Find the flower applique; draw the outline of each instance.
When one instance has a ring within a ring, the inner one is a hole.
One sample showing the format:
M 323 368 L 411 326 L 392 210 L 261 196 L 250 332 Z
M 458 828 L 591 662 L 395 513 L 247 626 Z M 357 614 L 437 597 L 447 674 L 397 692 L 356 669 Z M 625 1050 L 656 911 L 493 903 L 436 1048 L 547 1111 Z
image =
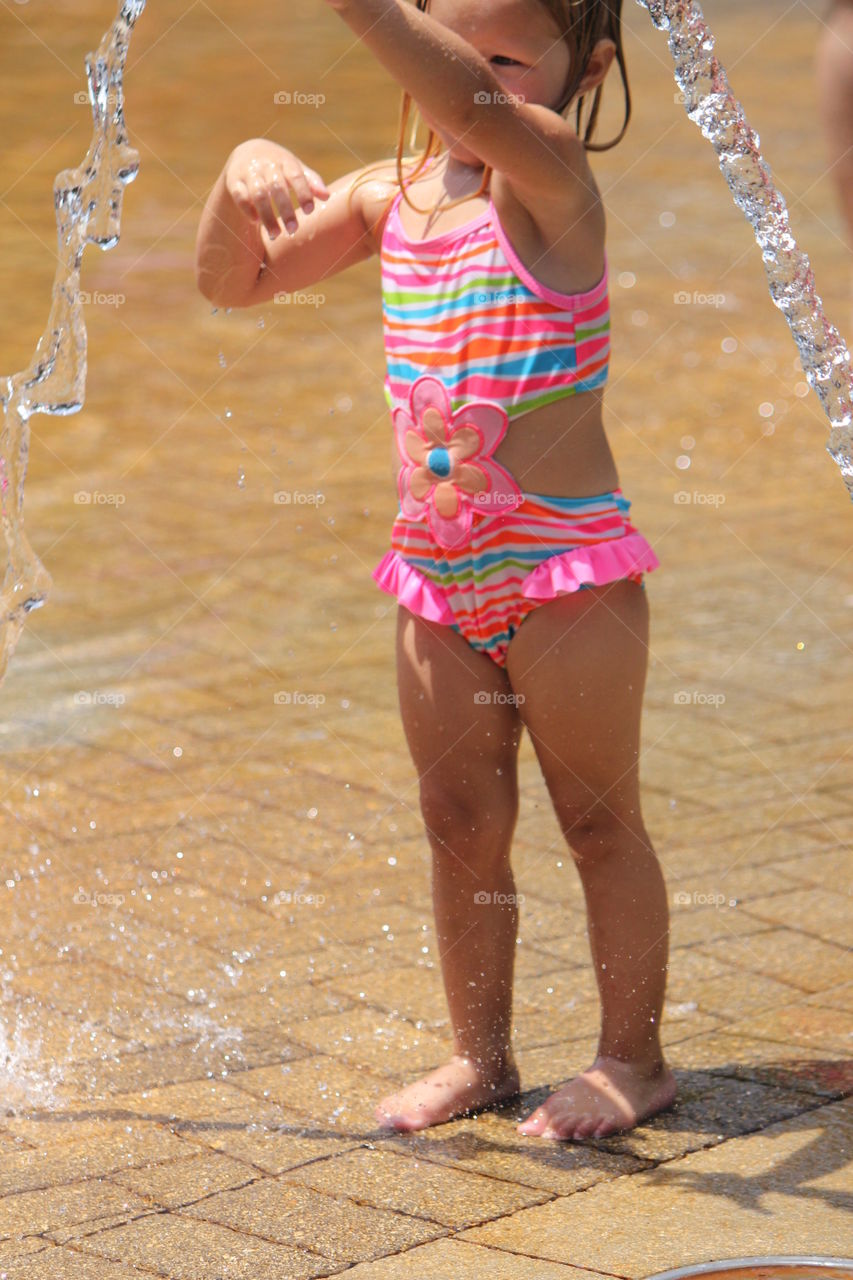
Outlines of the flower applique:
M 508 419 L 505 410 L 491 401 L 470 401 L 452 413 L 450 398 L 444 385 L 434 377 L 422 374 L 412 385 L 409 396 L 409 409 L 395 408 L 393 418 L 397 445 L 403 464 L 397 477 L 402 513 L 410 519 L 426 519 L 438 544 L 448 549 L 459 545 L 468 539 L 474 511 L 492 514 L 511 510 L 523 501 L 523 495 L 510 473 L 490 458 L 507 431 Z

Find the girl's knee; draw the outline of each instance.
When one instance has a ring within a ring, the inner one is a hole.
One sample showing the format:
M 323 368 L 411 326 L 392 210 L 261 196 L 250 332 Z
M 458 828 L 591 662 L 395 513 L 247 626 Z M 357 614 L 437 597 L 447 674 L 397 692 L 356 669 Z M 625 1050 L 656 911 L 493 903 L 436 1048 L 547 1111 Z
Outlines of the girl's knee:
M 622 812 L 600 805 L 572 815 L 560 814 L 560 825 L 575 862 L 579 867 L 634 858 L 641 852 L 644 857 L 648 853 L 654 854 L 637 805 L 636 810 Z
M 484 795 L 481 786 L 470 784 L 450 785 L 422 780 L 420 790 L 421 812 L 435 853 L 447 852 L 461 857 L 466 849 L 469 857 L 476 856 L 478 862 L 490 856 L 501 862 L 507 856 L 519 809 L 517 785 L 511 777 L 507 777 L 503 788 L 493 790 L 490 795 Z

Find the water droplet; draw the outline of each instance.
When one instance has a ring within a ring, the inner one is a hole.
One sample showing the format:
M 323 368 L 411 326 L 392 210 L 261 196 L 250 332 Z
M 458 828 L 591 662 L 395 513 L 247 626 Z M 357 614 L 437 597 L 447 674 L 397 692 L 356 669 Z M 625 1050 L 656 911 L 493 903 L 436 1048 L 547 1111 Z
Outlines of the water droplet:
M 676 215 L 670 211 L 662 211 L 659 217 L 660 225 L 666 228 L 672 227 L 676 221 Z
M 237 486 L 241 488 L 245 488 L 245 473 L 241 467 L 238 473 Z

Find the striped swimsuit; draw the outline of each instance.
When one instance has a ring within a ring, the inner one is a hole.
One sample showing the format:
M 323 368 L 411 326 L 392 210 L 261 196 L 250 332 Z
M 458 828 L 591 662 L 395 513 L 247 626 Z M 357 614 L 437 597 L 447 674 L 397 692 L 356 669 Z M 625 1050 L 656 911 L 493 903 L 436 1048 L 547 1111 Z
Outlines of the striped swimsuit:
M 607 379 L 610 347 L 607 260 L 600 283 L 584 293 L 566 296 L 538 282 L 515 254 L 492 203 L 478 217 L 443 234 L 416 241 L 407 237 L 400 218 L 398 193 L 387 216 L 381 247 L 384 333 L 387 368 L 385 388 L 402 465 L 398 478 L 400 508 L 388 551 L 374 571 L 374 580 L 414 613 L 460 632 L 471 646 L 504 667 L 510 641 L 528 612 L 559 595 L 625 577 L 642 584 L 642 575 L 660 563 L 646 540 L 629 522 L 630 503 L 619 489 L 578 499 L 525 493 L 492 456 L 513 419 L 568 395 L 603 387 Z

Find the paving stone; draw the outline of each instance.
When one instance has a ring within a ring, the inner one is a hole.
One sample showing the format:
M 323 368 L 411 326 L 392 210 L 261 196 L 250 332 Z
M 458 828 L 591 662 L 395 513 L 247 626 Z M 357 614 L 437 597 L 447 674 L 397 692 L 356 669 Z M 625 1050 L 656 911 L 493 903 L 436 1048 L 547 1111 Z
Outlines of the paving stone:
M 752 900 L 744 908 L 744 912 L 772 924 L 796 929 L 842 946 L 849 944 L 850 926 L 850 901 L 844 894 L 816 888 L 795 891 L 788 894 Z
M 780 1007 L 790 1000 L 803 999 L 802 993 L 784 982 L 780 982 L 766 975 L 743 970 L 731 969 L 726 973 L 713 977 L 700 978 L 694 983 L 686 983 L 682 986 L 676 976 L 673 984 L 675 991 L 672 997 L 673 1004 L 679 994 L 695 1001 L 700 1012 L 717 1016 L 725 1020 L 740 1020 Z
M 123 1226 L 93 1234 L 77 1242 L 78 1248 L 99 1257 L 125 1263 L 179 1280 L 210 1280 L 212 1259 L 216 1259 L 215 1266 L 232 1280 L 255 1280 L 262 1275 L 267 1280 L 303 1280 L 329 1274 L 328 1265 L 316 1254 L 291 1246 L 283 1246 L 214 1224 L 188 1219 L 173 1213 L 162 1213 L 142 1218 Z
M 38 1255 L 56 1252 L 51 1244 L 43 1239 L 30 1236 L 28 1237 L 17 1237 L 0 1242 L 0 1277 L 4 1276 L 11 1280 L 38 1273 Z
M 449 1025 L 449 1017 L 440 968 L 431 961 L 428 965 L 379 968 L 369 979 L 362 973 L 331 974 L 322 981 L 323 988 L 346 996 L 353 1003 L 369 1002 L 373 1008 L 396 1013 L 412 1022 L 421 1022 L 424 1026 L 434 1029 Z
M 836 1102 L 747 1135 L 610 1183 L 598 1184 L 579 1196 L 561 1197 L 548 1204 L 518 1211 L 500 1220 L 462 1233 L 461 1239 L 544 1259 L 640 1278 L 673 1267 L 720 1258 L 787 1254 L 795 1240 L 797 1255 L 844 1256 L 849 1249 L 849 1215 L 844 1204 L 850 1188 L 847 1167 L 852 1124 L 850 1103 Z
M 803 1005 L 835 1009 L 853 1012 L 853 978 L 820 992 L 814 993 L 808 996 L 802 1001 Z
M 629 1132 L 595 1141 L 603 1150 L 628 1153 L 655 1163 L 669 1160 L 695 1150 L 708 1149 L 714 1145 L 768 1126 L 778 1121 L 815 1108 L 816 1100 L 812 1095 L 747 1080 L 686 1070 L 675 1065 L 673 1069 L 678 1084 L 679 1094 L 673 1109 L 659 1114 Z M 678 1056 L 675 1048 L 671 1058 Z
M 162 1129 L 150 1129 L 143 1132 L 125 1135 L 124 1139 L 116 1134 L 95 1145 L 87 1140 L 67 1142 L 54 1149 L 50 1147 L 5 1156 L 0 1168 L 0 1195 L 44 1188 L 61 1183 L 68 1183 L 100 1176 L 125 1168 L 165 1160 L 186 1154 L 186 1148 L 179 1139 Z
M 289 974 L 283 978 L 279 975 L 256 990 L 247 990 L 243 995 L 226 997 L 219 1002 L 226 1021 L 244 1031 L 278 1026 L 282 1035 L 291 1034 L 304 1027 L 309 1019 L 350 1009 L 355 1009 L 355 1002 L 315 983 L 290 981 Z
M 306 1248 L 337 1264 L 357 1262 L 390 1254 L 439 1237 L 446 1229 L 416 1217 L 367 1206 L 267 1177 L 240 1189 L 211 1196 L 184 1211 L 185 1215 L 217 1223 L 282 1244 Z
M 792 879 L 834 892 L 853 893 L 853 856 L 849 847 L 807 852 L 796 859 L 791 861 L 786 869 L 786 874 Z
M 147 1027 L 165 1028 L 176 1019 L 176 1011 L 190 1015 L 191 1011 L 182 1000 L 177 1006 L 173 998 L 163 995 L 114 969 L 96 962 L 80 965 L 67 962 L 55 965 L 35 967 L 17 976 L 16 987 L 19 992 L 81 1021 L 97 1023 L 127 1040 L 147 1033 Z
M 342 1012 L 288 1024 L 289 1034 L 302 1046 L 321 1053 L 339 1057 L 354 1068 L 363 1067 L 377 1074 L 419 1073 L 431 1069 L 447 1058 L 452 1050 L 452 1039 L 449 1033 L 440 1034 L 427 1028 L 368 1005 L 358 1005 Z
M 146 1202 L 131 1192 L 99 1179 L 92 1179 L 87 1181 L 62 1185 L 0 1197 L 0 1235 L 7 1236 L 45 1233 L 49 1228 L 59 1225 L 66 1227 L 116 1215 L 125 1218 L 146 1210 Z
M 418 1246 L 396 1256 L 357 1266 L 347 1272 L 347 1280 L 414 1280 L 418 1277 L 430 1280 L 509 1280 L 598 1280 L 601 1271 L 587 1271 L 571 1266 L 553 1263 L 451 1239 Z
M 411 1134 L 393 1134 L 384 1141 L 383 1147 L 410 1154 L 432 1162 L 563 1195 L 583 1190 L 597 1182 L 632 1173 L 646 1166 L 646 1162 L 629 1154 L 612 1153 L 547 1140 L 537 1141 L 516 1133 L 518 1122 L 544 1100 L 548 1090 L 525 1090 L 521 1099 L 499 1108 Z
M 402 1079 L 382 1076 L 351 1067 L 335 1057 L 317 1055 L 285 1064 L 242 1073 L 233 1081 L 235 1085 L 248 1093 L 282 1105 L 315 1121 L 318 1126 L 353 1135 L 375 1132 L 378 1124 L 373 1113 L 378 1102 L 402 1083 Z
M 727 1028 L 684 1039 L 672 1050 L 671 1061 L 685 1070 L 707 1071 L 777 1086 L 783 1089 L 797 1089 L 821 1096 L 838 1097 L 853 1092 L 853 1061 L 803 1045 L 764 1040 L 740 1034 L 734 1034 Z
M 133 1169 L 109 1175 L 110 1181 L 133 1192 L 158 1206 L 173 1209 L 189 1204 L 220 1191 L 237 1187 L 258 1177 L 257 1171 L 245 1163 L 217 1154 L 199 1154 L 187 1158 L 141 1169 Z
M 540 1203 L 549 1198 L 548 1193 L 529 1187 L 471 1173 L 385 1149 L 359 1149 L 289 1171 L 281 1178 L 332 1194 L 343 1188 L 357 1202 L 393 1210 L 458 1229 L 473 1222 L 501 1216 L 526 1205 Z
M 698 949 L 703 955 L 710 955 L 739 969 L 765 974 L 805 992 L 820 992 L 836 985 L 850 974 L 850 957 L 847 949 L 834 943 L 829 943 L 798 930 L 781 928 L 743 937 L 697 943 Z
M 66 1073 L 66 1079 L 93 1095 L 136 1091 L 176 1082 L 222 1076 L 299 1057 L 306 1051 L 289 1043 L 273 1029 L 243 1031 L 239 1024 L 230 1027 L 223 1016 L 224 1027 L 210 1029 L 212 1034 L 203 1034 L 177 1044 L 161 1044 L 142 1051 L 125 1053 L 116 1058 L 87 1059 L 74 1064 Z
M 849 1014 L 833 1008 L 810 1005 L 807 1000 L 800 1000 L 785 1007 L 761 1012 L 748 1019 L 734 1021 L 725 1028 L 734 1035 L 746 1035 L 776 1041 L 786 1045 L 793 1044 L 819 1048 L 829 1055 L 849 1055 L 853 1036 Z

